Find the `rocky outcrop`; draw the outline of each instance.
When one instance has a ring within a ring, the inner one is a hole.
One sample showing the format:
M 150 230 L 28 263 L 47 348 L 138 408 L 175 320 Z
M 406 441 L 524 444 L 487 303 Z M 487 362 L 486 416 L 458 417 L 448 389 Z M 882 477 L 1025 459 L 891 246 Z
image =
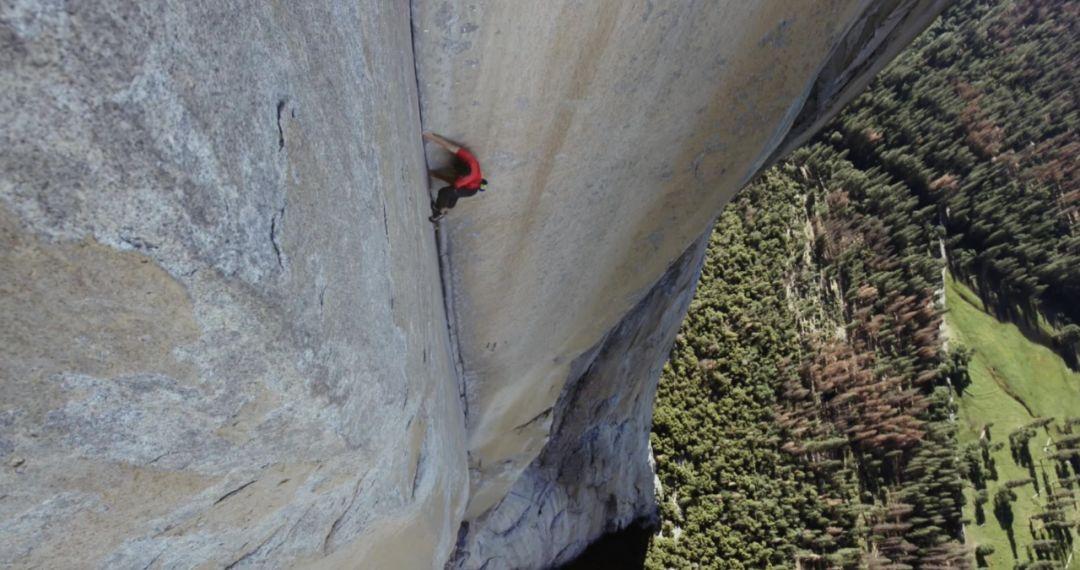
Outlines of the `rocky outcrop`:
M 105 0 L 85 3 L 20 0 L 0 5 L 0 146 L 0 496 L 0 565 L 57 567 L 328 566 L 439 568 L 450 558 L 457 568 L 541 567 L 569 560 L 596 536 L 651 513 L 647 436 L 655 380 L 692 289 L 707 229 L 724 202 L 764 166 L 807 136 L 940 9 L 943 0 L 862 0 L 656 3 L 651 0 L 511 3 L 486 0 L 399 3 L 331 0 L 263 3 Z M 467 143 L 482 157 L 492 188 L 483 198 L 462 201 L 440 228 L 441 267 L 428 221 L 422 125 Z
M 281 567 L 319 560 L 329 565 L 393 568 L 440 567 L 450 553 L 467 497 L 463 421 L 449 355 L 434 240 L 430 229 L 406 6 L 382 2 L 161 2 L 4 2 L 0 14 L 0 238 L 0 566 L 55 568 Z

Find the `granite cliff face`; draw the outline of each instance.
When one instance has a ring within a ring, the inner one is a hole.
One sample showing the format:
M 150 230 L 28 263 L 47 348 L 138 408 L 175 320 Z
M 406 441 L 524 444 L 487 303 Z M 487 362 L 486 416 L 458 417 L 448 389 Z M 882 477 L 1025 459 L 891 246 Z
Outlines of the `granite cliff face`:
M 0 563 L 18 567 L 248 567 L 498 568 L 541 567 L 568 561 L 599 535 L 653 512 L 647 437 L 656 377 L 693 290 L 706 233 L 719 208 L 764 165 L 798 144 L 924 26 L 945 2 L 930 0 L 673 3 L 636 2 L 343 2 L 58 2 L 17 0 L 0 4 L 0 219 Z M 465 142 L 482 158 L 492 191 L 459 204 L 435 238 L 427 219 L 427 169 L 419 135 L 422 126 Z
M 104 2 L 4 2 L 0 18 L 0 109 L 7 122 L 0 132 L 0 520 L 0 566 L 35 567 L 268 567 L 319 561 L 343 567 L 363 557 L 377 567 L 432 567 L 449 555 L 467 498 L 463 419 L 449 354 L 435 245 L 429 225 L 407 6 L 373 2 Z
M 540 566 L 569 559 L 603 532 L 652 514 L 651 480 L 643 463 L 647 434 L 626 397 L 639 391 L 650 395 L 679 320 L 652 306 L 678 307 L 695 279 L 672 291 L 670 271 L 697 272 L 685 253 L 706 236 L 719 209 L 763 167 L 806 139 L 944 8 L 941 0 L 702 2 L 667 3 L 642 1 L 515 3 L 478 0 L 413 4 L 413 28 L 423 125 L 469 144 L 484 158 L 491 189 L 483 199 L 464 201 L 445 222 L 447 294 L 458 336 L 466 398 L 471 498 L 456 563 L 463 568 L 506 568 Z M 618 412 L 605 409 L 601 390 L 590 408 L 579 409 L 568 397 L 580 386 L 616 382 L 624 391 Z M 587 481 L 604 481 L 589 494 L 567 489 L 565 461 Z M 627 340 L 615 333 L 628 326 L 642 333 Z M 590 419 L 567 424 L 559 417 L 585 413 Z M 630 448 L 614 435 L 638 439 Z M 582 424 L 579 434 L 561 433 Z M 654 311 L 643 323 L 640 311 Z

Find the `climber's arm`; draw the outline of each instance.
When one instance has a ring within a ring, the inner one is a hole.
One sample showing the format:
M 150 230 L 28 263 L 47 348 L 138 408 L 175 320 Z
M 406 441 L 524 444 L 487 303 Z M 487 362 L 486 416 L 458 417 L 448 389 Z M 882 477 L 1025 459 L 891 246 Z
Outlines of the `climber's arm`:
M 429 132 L 424 132 L 423 137 L 428 140 L 441 146 L 455 155 L 461 148 L 460 146 L 436 134 Z

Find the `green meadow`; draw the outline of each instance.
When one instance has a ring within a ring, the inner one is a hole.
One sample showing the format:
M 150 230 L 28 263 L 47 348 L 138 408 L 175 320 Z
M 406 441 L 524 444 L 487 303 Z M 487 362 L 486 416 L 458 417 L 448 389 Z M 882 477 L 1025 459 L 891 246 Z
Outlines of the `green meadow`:
M 1052 437 L 1061 436 L 1058 427 L 1066 417 L 1080 417 L 1080 374 L 1070 370 L 1059 356 L 1046 347 L 1028 340 L 1014 324 L 1002 322 L 986 312 L 978 296 L 965 285 L 949 275 L 945 282 L 947 307 L 946 323 L 949 329 L 949 341 L 975 350 L 969 368 L 971 382 L 959 399 L 959 440 L 962 445 L 978 441 L 985 426 L 991 425 L 988 431 L 992 443 L 1004 442 L 1004 447 L 991 453 L 997 473 L 986 485 L 989 498 L 982 523 L 977 525 L 973 497 L 975 490 L 969 489 L 965 516 L 972 522 L 964 528 L 968 544 L 993 546 L 995 551 L 987 560 L 991 568 L 1012 568 L 1014 563 L 1030 560 L 1030 545 L 1035 540 L 1029 527 L 1030 518 L 1040 512 L 1046 493 L 1044 477 L 1055 480 L 1053 465 L 1044 458 L 1054 448 L 1048 445 Z M 1009 481 L 1034 477 L 1038 478 L 1039 492 L 1032 483 L 1016 488 L 1017 499 L 1012 503 L 1013 518 L 1012 529 L 1016 547 L 1015 559 L 1006 530 L 994 514 L 994 494 Z M 1054 418 L 1056 422 L 1039 430 L 1029 444 L 1034 466 L 1029 470 L 1013 459 L 1009 446 L 1009 433 L 1039 418 Z M 1080 567 L 1075 555 L 1071 567 Z

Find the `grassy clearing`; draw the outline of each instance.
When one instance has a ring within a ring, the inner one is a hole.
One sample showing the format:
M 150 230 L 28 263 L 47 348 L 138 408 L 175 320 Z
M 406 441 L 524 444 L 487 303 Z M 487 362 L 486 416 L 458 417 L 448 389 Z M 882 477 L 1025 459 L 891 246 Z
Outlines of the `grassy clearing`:
M 990 434 L 993 442 L 1005 442 L 1005 448 L 993 453 L 998 477 L 986 483 L 991 502 L 986 507 L 986 520 L 981 524 L 972 523 L 965 528 L 969 544 L 990 544 L 996 551 L 988 560 L 992 568 L 1012 568 L 1015 561 L 1028 561 L 1027 547 L 1033 540 L 1028 528 L 1028 519 L 1040 511 L 1040 500 L 1031 484 L 1017 489 L 1018 500 L 1013 504 L 1014 520 L 1013 527 L 1018 554 L 1014 560 L 1007 534 L 995 518 L 992 504 L 994 493 L 1008 481 L 1032 477 L 1031 471 L 1013 461 L 1008 446 L 1008 433 L 1040 417 L 1062 418 L 1080 414 L 1080 374 L 1070 371 L 1060 357 L 1046 347 L 1029 341 L 1015 325 L 1001 322 L 984 311 L 982 303 L 970 289 L 949 275 L 946 280 L 947 322 L 950 340 L 976 350 L 969 367 L 972 382 L 959 400 L 960 416 L 959 440 L 961 444 L 978 441 L 983 425 L 992 424 Z M 1044 447 L 1055 428 L 1051 427 L 1049 432 L 1042 428 L 1030 444 L 1039 483 L 1043 484 L 1043 474 L 1039 467 L 1044 457 Z M 975 522 L 975 512 L 971 498 L 975 491 L 969 490 L 965 515 Z

